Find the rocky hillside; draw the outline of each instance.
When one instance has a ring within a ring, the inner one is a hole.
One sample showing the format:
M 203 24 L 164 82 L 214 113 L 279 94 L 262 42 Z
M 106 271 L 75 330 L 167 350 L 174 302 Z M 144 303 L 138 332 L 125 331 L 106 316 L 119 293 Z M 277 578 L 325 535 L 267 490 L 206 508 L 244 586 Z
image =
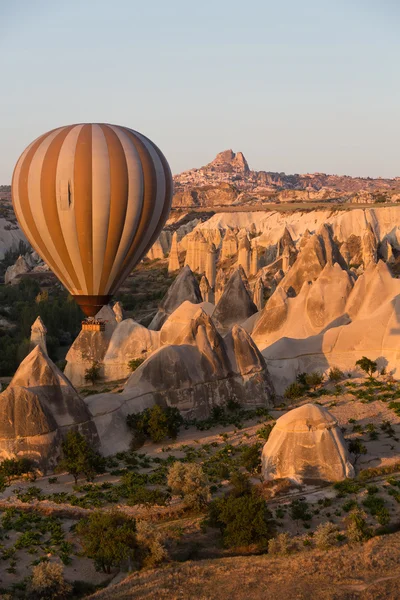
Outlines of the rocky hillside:
M 174 177 L 175 193 L 173 205 L 177 207 L 208 207 L 237 205 L 267 201 L 279 202 L 302 201 L 326 201 L 366 203 L 393 201 L 400 199 L 400 178 L 390 179 L 355 178 L 347 176 L 331 175 L 321 173 L 288 175 L 284 173 L 251 170 L 242 152 L 235 153 L 230 149 L 218 154 L 212 162 L 200 168 L 193 168 Z

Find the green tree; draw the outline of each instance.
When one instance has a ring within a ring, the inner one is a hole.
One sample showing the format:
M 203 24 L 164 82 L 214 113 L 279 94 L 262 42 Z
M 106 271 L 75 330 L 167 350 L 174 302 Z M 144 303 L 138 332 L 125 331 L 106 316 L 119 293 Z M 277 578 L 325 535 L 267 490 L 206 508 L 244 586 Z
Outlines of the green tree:
M 355 460 L 356 462 L 360 455 L 364 455 L 367 453 L 367 449 L 365 445 L 360 441 L 362 440 L 355 438 L 357 439 L 350 440 L 348 444 L 348 451 L 356 456 Z
M 90 382 L 91 382 L 93 386 L 94 384 L 100 380 L 100 374 L 101 366 L 99 362 L 98 361 L 94 361 L 91 367 L 85 370 L 85 374 L 84 377 L 85 381 Z
M 306 385 L 310 387 L 314 390 L 315 390 L 317 386 L 322 384 L 323 380 L 323 375 L 320 373 L 316 371 L 309 373 L 305 376 Z
M 83 549 L 85 555 L 94 560 L 96 569 L 101 570 L 106 573 L 110 573 L 113 567 L 119 567 L 122 561 L 128 559 L 134 559 L 137 552 L 138 546 L 136 531 L 136 522 L 117 510 L 107 511 L 95 511 L 87 518 L 80 521 L 77 525 L 76 530 L 77 534 L 80 539 Z
M 350 543 L 358 543 L 366 540 L 372 537 L 372 533 L 366 522 L 366 516 L 365 512 L 358 508 L 355 508 L 349 515 L 347 522 L 347 538 Z
M 133 372 L 146 360 L 143 358 L 135 358 L 137 359 L 133 359 L 128 362 L 128 368 Z
M 70 430 L 62 443 L 62 457 L 57 468 L 58 472 L 66 471 L 73 476 L 76 484 L 80 474 L 84 474 L 88 480 L 92 480 L 97 473 L 104 472 L 104 459 L 96 452 L 91 448 L 84 436 L 76 431 Z
M 168 485 L 171 489 L 172 493 L 181 496 L 186 506 L 191 509 L 201 509 L 206 505 L 210 498 L 210 493 L 208 480 L 201 466 L 195 463 L 189 463 L 175 462 L 169 467 L 167 478 Z
M 19 459 L 7 459 L 3 460 L 0 464 L 0 474 L 7 478 L 8 484 L 9 486 L 13 479 L 17 477 L 21 477 L 23 475 L 33 473 L 34 469 L 33 464 L 31 460 L 27 458 L 21 458 Z
M 329 380 L 333 382 L 337 382 L 341 381 L 344 377 L 344 373 L 337 367 L 332 367 L 329 372 L 328 376 Z
M 149 438 L 154 442 L 159 442 L 167 438 L 176 439 L 179 432 L 180 427 L 183 423 L 183 418 L 176 407 L 169 407 L 163 408 L 157 405 L 139 413 L 127 415 L 127 425 L 137 434 L 139 438 Z M 144 439 L 141 440 L 143 444 Z
M 210 505 L 209 512 L 209 525 L 219 527 L 222 533 L 224 545 L 227 547 L 236 547 L 254 544 L 266 547 L 269 539 L 273 537 L 275 530 L 275 526 L 271 513 L 268 508 L 264 499 L 253 492 L 247 493 L 240 496 L 229 494 L 224 497 L 215 499 Z
M 288 386 L 285 390 L 284 394 L 285 398 L 292 400 L 298 399 L 299 398 L 304 395 L 305 391 L 305 387 L 297 382 L 294 382 Z
M 373 373 L 376 372 L 377 368 L 377 362 L 373 361 L 368 358 L 364 356 L 362 358 L 357 361 L 356 360 L 356 365 L 361 367 L 360 368 L 370 377 L 368 378 L 373 379 Z
M 260 471 L 261 467 L 261 443 L 258 442 L 249 446 L 244 446 L 241 454 L 240 461 L 240 465 L 246 468 L 249 473 L 255 473 Z

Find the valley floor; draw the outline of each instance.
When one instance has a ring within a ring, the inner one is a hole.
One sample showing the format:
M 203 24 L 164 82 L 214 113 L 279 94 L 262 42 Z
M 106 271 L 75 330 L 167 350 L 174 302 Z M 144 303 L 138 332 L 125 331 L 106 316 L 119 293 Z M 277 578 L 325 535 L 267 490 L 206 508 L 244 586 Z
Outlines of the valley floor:
M 92 600 L 154 600 L 250 600 L 275 600 L 279 598 L 293 600 L 398 600 L 400 587 L 400 532 L 392 535 L 374 538 L 363 545 L 348 546 L 327 551 L 311 550 L 281 557 L 259 556 L 245 556 L 169 565 L 162 569 L 146 571 L 134 574 L 118 584 L 95 594 Z
M 96 594 L 96 598 L 218 599 L 271 598 L 316 599 L 395 598 L 400 576 L 400 533 L 382 537 L 387 530 L 398 530 L 400 522 L 400 444 L 399 385 L 381 377 L 373 381 L 351 378 L 337 384 L 327 383 L 289 405 L 284 404 L 264 414 L 233 424 L 212 423 L 210 429 L 182 428 L 177 440 L 168 440 L 160 444 L 147 443 L 136 452 L 122 453 L 108 459 L 107 473 L 97 477 L 92 484 L 80 479 L 76 487 L 70 474 L 49 475 L 32 481 L 14 481 L 0 496 L 0 509 L 4 534 L 0 546 L 0 589 L 10 590 L 21 584 L 35 562 L 44 557 L 64 562 L 66 578 L 93 591 L 96 585 L 107 585 L 117 573 L 107 576 L 96 572 L 91 561 L 81 556 L 79 543 L 71 527 L 81 518 L 97 508 L 107 510 L 114 507 L 136 518 L 152 521 L 166 536 L 169 558 L 166 564 L 155 570 L 131 574 L 126 581 Z M 254 484 L 258 485 L 276 522 L 277 533 L 287 532 L 295 542 L 298 550 L 284 557 L 261 555 L 254 548 L 230 549 L 223 548 L 218 530 L 202 526 L 205 513 L 193 514 L 185 512 L 180 499 L 175 497 L 165 506 L 136 504 L 124 487 L 124 477 L 132 475 L 136 483 L 150 490 L 166 490 L 166 470 L 173 459 L 201 463 L 210 480 L 214 498 L 229 489 L 229 476 L 236 471 L 246 471 L 241 462 L 243 450 L 258 443 L 262 448 L 264 427 L 290 409 L 308 402 L 324 405 L 337 419 L 347 440 L 358 440 L 366 450 L 355 459 L 357 478 L 333 486 L 313 484 L 298 486 L 284 480 L 275 488 L 262 483 L 257 471 L 247 470 Z M 368 528 L 378 536 L 363 545 L 350 546 L 345 540 L 349 512 L 356 506 L 364 511 Z M 314 548 L 313 534 L 320 523 L 330 521 L 344 537 L 336 550 L 322 551 Z

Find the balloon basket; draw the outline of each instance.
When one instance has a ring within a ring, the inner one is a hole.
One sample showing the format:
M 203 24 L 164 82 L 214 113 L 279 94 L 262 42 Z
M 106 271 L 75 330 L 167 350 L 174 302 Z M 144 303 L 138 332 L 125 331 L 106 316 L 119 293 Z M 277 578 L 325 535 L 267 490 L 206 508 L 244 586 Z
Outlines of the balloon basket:
M 104 332 L 105 330 L 105 321 L 99 319 L 89 318 L 82 321 L 82 331 L 98 332 Z

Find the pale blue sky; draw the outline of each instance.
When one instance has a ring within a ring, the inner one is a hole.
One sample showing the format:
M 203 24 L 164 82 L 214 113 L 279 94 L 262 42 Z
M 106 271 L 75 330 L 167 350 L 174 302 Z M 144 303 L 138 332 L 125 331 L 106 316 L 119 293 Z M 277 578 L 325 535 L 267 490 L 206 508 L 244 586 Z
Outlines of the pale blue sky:
M 191 0 L 67 0 L 0 0 L 0 184 L 10 182 L 12 170 L 20 153 L 35 137 L 54 127 L 82 121 L 98 121 L 127 125 L 147 135 L 164 151 L 174 173 L 210 162 L 217 152 L 229 148 L 243 151 L 252 168 L 297 173 L 320 171 L 363 176 L 400 176 L 400 10 L 397 0 L 263 0 L 206 0 L 196 3 Z

